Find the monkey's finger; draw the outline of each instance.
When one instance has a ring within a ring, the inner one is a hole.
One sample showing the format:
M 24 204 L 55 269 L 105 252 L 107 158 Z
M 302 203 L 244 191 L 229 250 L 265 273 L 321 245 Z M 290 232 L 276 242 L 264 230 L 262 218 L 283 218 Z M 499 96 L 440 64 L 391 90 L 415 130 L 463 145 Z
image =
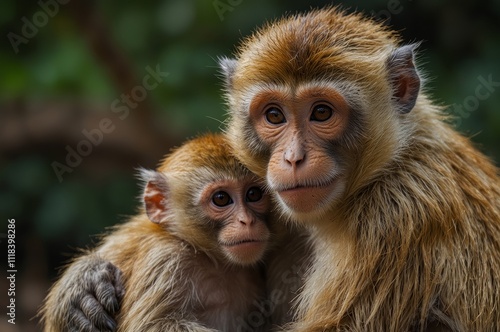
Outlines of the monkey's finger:
M 113 314 L 119 310 L 119 301 L 117 297 L 114 284 L 110 280 L 108 281 L 103 280 L 95 285 L 95 298 L 100 304 L 108 313 Z
M 123 278 L 122 271 L 116 267 L 112 266 L 114 267 L 114 279 L 113 279 L 115 290 L 115 294 L 119 302 L 122 300 L 125 293 L 125 288 L 123 282 Z
M 68 325 L 68 331 L 89 332 L 99 332 L 99 329 L 96 328 L 82 311 L 77 309 L 73 309 L 72 311 L 71 309 L 71 317 L 70 321 Z M 115 331 L 113 330 L 108 330 L 111 331 Z
M 83 315 L 90 321 L 91 325 L 96 327 L 100 331 L 115 331 L 117 326 L 115 320 L 107 313 L 105 309 L 97 299 L 90 295 L 86 295 L 81 301 L 81 310 Z

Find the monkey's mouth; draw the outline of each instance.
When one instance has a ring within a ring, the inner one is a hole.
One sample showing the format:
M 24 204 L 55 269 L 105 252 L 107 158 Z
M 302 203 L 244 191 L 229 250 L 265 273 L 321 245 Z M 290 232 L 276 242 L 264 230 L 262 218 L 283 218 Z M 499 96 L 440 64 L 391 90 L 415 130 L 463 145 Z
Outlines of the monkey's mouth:
M 337 178 L 338 177 L 334 177 L 332 178 L 327 180 L 323 182 L 315 183 L 307 184 L 309 183 L 303 183 L 305 184 L 300 183 L 292 185 L 286 185 L 280 186 L 275 190 L 280 194 L 284 192 L 293 191 L 307 190 L 322 189 L 327 188 L 331 186 L 336 182 Z
M 242 240 L 224 243 L 221 244 L 227 247 L 233 247 L 242 245 L 247 244 L 262 244 L 266 242 L 262 240 L 252 239 L 246 239 Z
M 237 262 L 244 265 L 253 264 L 260 260 L 267 247 L 267 240 L 249 239 L 240 240 L 227 242 L 223 245 L 223 249 L 233 262 Z
M 331 194 L 337 189 L 338 178 L 336 177 L 324 182 L 308 184 L 301 184 L 301 183 L 290 186 L 283 187 L 277 190 L 278 195 L 284 204 L 289 208 L 297 212 L 306 213 L 313 211 L 326 202 L 329 201 Z

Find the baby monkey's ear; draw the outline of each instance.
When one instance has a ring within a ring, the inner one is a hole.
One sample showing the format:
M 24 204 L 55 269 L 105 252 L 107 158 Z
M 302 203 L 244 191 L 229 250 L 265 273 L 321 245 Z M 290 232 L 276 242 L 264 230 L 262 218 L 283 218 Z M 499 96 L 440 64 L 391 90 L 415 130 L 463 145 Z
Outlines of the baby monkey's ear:
M 143 199 L 145 211 L 149 219 L 154 223 L 160 224 L 166 221 L 169 208 L 170 193 L 168 181 L 168 177 L 164 174 L 160 172 L 143 169 L 140 170 L 140 175 L 144 182 Z

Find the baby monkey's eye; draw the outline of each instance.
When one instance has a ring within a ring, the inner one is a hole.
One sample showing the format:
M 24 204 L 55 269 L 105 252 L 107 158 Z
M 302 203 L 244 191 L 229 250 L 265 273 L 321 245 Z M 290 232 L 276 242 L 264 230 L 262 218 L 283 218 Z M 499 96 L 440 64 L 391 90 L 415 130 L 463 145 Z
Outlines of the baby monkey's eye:
M 263 193 L 261 189 L 257 187 L 251 187 L 247 192 L 246 197 L 246 201 L 249 202 L 254 202 L 258 201 L 262 198 L 263 194 Z
M 285 123 L 286 119 L 284 115 L 281 110 L 277 107 L 276 106 L 272 106 L 267 109 L 265 113 L 266 119 L 269 123 L 274 124 L 278 124 Z
M 319 104 L 319 105 L 314 106 L 310 119 L 314 121 L 318 121 L 320 122 L 328 120 L 332 115 L 333 111 L 331 107 L 327 105 L 323 104 Z
M 233 203 L 233 201 L 229 195 L 229 194 L 223 191 L 217 191 L 212 197 L 212 201 L 215 205 L 219 207 L 223 207 Z

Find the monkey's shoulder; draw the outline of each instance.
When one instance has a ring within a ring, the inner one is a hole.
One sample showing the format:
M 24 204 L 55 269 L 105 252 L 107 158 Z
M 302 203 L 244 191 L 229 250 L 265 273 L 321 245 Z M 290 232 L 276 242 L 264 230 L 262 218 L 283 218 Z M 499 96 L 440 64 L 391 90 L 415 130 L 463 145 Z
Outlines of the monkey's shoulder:
M 181 240 L 172 235 L 160 225 L 152 223 L 145 215 L 139 215 L 122 224 L 115 226 L 110 233 L 103 237 L 100 245 L 97 249 L 97 254 L 116 265 L 126 273 L 135 266 L 160 264 L 174 260 L 179 259 L 181 254 L 189 255 L 189 249 L 181 250 L 184 246 Z

